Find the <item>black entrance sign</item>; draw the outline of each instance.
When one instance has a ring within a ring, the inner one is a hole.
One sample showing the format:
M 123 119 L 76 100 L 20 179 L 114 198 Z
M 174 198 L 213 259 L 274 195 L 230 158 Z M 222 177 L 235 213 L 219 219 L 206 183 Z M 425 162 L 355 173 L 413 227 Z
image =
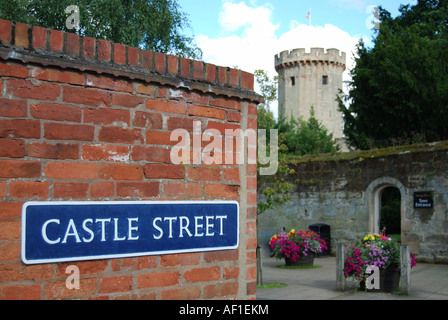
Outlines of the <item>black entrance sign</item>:
M 417 209 L 432 209 L 434 204 L 433 199 L 433 193 L 431 192 L 415 192 L 414 195 L 414 208 Z

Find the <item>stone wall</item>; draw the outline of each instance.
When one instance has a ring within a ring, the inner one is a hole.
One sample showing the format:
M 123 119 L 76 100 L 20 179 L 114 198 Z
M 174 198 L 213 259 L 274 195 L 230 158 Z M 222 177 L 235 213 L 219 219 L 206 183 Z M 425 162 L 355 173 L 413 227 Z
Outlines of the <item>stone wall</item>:
M 183 129 L 192 134 L 194 121 L 198 121 L 201 130 L 212 129 L 223 134 L 226 129 L 256 129 L 257 105 L 262 98 L 253 92 L 254 76 L 243 71 L 130 47 L 116 43 L 4 20 L 0 21 L 0 299 L 254 299 L 256 291 L 256 165 L 236 164 L 172 163 L 169 152 L 178 143 L 170 139 L 173 130 Z M 65 284 L 67 263 L 25 265 L 21 260 L 21 210 L 24 202 L 31 201 L 158 201 L 199 200 L 203 201 L 226 200 L 239 201 L 240 247 L 236 250 L 72 262 L 80 271 L 80 290 L 69 290 Z
M 299 229 L 307 229 L 309 225 L 316 223 L 324 223 L 331 226 L 332 247 L 338 241 L 350 242 L 369 233 L 379 231 L 378 222 L 378 201 L 382 190 L 388 186 L 397 187 L 401 193 L 401 227 L 403 244 L 408 244 L 420 260 L 435 262 L 447 261 L 448 253 L 448 142 L 441 142 L 432 144 L 409 146 L 362 152 L 357 152 L 304 158 L 291 165 L 296 172 L 287 178 L 296 186 L 291 202 L 283 206 L 259 215 L 260 244 L 266 244 L 270 237 L 284 228 L 288 231 L 292 228 Z M 434 207 L 430 209 L 414 209 L 414 192 L 433 192 Z M 265 253 L 269 250 L 265 247 Z

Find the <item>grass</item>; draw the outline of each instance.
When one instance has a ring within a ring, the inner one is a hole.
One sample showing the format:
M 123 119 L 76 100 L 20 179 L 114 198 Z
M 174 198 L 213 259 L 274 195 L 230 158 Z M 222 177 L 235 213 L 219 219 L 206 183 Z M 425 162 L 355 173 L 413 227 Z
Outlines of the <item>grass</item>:
M 304 266 L 303 265 L 297 266 L 290 266 L 282 265 L 278 265 L 277 268 L 284 269 L 312 269 L 321 268 L 321 266 L 320 265 Z
M 278 283 L 266 283 L 268 284 L 261 285 L 257 285 L 257 289 L 264 289 L 277 288 L 281 288 L 286 287 L 289 285 Z

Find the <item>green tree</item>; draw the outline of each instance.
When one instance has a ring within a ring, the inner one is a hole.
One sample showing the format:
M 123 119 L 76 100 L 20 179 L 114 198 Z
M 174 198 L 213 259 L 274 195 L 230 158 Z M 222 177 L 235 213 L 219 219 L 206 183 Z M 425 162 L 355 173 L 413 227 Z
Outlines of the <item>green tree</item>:
M 202 52 L 195 43 L 193 37 L 184 34 L 185 29 L 191 29 L 187 15 L 182 11 L 176 0 L 0 0 L 0 18 L 68 32 L 75 32 L 83 36 L 89 36 L 148 50 L 172 54 L 179 56 L 197 59 L 202 59 Z M 64 10 L 71 5 L 78 5 L 80 12 L 80 26 L 79 30 L 67 29 L 66 22 L 69 15 Z
M 415 6 L 400 6 L 400 14 L 395 19 L 384 9 L 380 7 L 380 28 L 373 40 L 374 47 L 368 49 L 362 41 L 358 44 L 356 66 L 351 72 L 352 78 L 348 95 L 339 94 L 339 106 L 344 115 L 345 123 L 344 132 L 351 146 L 362 149 L 418 142 L 443 140 L 448 138 L 448 65 L 448 2 L 444 0 L 419 0 Z
M 301 119 L 297 120 L 292 117 L 289 121 L 282 119 L 279 121 L 278 126 L 282 138 L 282 142 L 286 147 L 288 154 L 298 156 L 314 154 L 339 152 L 340 150 L 339 146 L 334 142 L 333 136 L 315 117 L 314 107 L 311 107 L 310 117 L 308 121 Z

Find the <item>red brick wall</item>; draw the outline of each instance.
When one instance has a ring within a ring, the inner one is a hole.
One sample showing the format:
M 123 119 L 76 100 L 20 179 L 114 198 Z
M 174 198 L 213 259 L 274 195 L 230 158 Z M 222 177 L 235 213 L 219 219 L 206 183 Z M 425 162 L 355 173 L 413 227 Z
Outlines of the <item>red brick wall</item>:
M 170 150 L 177 142 L 170 142 L 171 130 L 183 128 L 191 132 L 193 121 L 200 121 L 202 129 L 256 129 L 257 104 L 262 100 L 253 91 L 254 76 L 241 71 L 148 51 L 72 34 L 0 20 L 0 299 L 253 299 L 255 295 L 256 265 L 255 261 L 256 235 L 256 165 L 243 164 L 225 165 L 173 165 L 170 160 Z M 26 201 L 79 200 L 222 200 L 238 200 L 240 204 L 240 248 L 233 251 L 199 253 L 27 266 L 20 260 L 21 240 L 21 208 Z M 68 265 L 79 266 L 81 278 L 80 290 L 68 290 L 64 284 L 68 276 L 65 272 Z

